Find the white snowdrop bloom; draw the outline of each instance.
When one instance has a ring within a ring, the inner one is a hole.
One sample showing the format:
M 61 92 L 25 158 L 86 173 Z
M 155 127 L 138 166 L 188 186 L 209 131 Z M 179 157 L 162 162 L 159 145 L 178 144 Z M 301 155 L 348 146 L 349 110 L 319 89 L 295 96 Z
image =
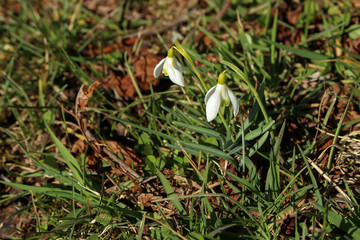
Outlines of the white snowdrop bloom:
M 215 119 L 217 115 L 221 105 L 226 104 L 227 107 L 231 101 L 233 107 L 233 111 L 234 117 L 238 114 L 239 110 L 239 104 L 237 99 L 233 92 L 230 89 L 226 84 L 226 77 L 224 72 L 219 74 L 218 80 L 218 84 L 210 89 L 205 96 L 206 112 L 207 121 L 209 122 Z
M 183 71 L 183 68 L 179 61 L 178 62 L 174 56 L 173 46 L 172 48 L 170 48 L 168 52 L 168 56 L 160 61 L 154 69 L 154 70 L 153 74 L 155 78 L 158 78 L 161 73 L 162 72 L 165 76 L 169 76 L 170 80 L 174 83 L 182 87 L 184 87 L 184 79 L 182 75 Z

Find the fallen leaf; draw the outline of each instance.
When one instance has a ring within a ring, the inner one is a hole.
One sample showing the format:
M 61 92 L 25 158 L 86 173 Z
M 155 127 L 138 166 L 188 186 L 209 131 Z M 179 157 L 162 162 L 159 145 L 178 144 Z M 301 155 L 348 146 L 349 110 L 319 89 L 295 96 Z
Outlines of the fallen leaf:
M 356 38 L 358 39 L 353 40 L 351 44 L 350 51 L 351 52 L 357 55 L 360 55 L 360 37 Z
M 138 201 L 143 205 L 146 207 L 148 207 L 152 205 L 153 203 L 150 201 L 159 200 L 157 199 L 162 199 L 162 197 L 160 196 L 154 196 L 154 194 L 150 193 L 141 193 L 138 197 Z
M 145 49 L 141 50 L 141 55 L 136 56 L 132 59 L 132 63 L 134 66 L 134 78 L 141 92 L 148 91 L 150 90 L 150 84 L 156 87 L 159 83 L 159 80 L 154 78 L 153 73 L 154 68 L 163 57 L 150 53 Z M 122 76 L 121 72 L 110 69 L 109 72 L 110 75 L 106 78 L 101 80 L 102 86 L 107 90 L 114 88 L 122 97 L 123 95 L 126 100 L 130 99 L 134 99 L 137 94 L 136 90 L 133 83 L 130 75 Z
M 79 139 L 78 138 L 74 144 L 73 144 L 71 152 L 74 153 L 80 153 L 78 154 L 84 153 L 84 152 L 86 148 L 85 142 L 83 140 Z
M 83 90 L 83 85 L 80 89 L 77 96 L 76 101 L 76 107 L 80 108 L 81 109 L 85 107 L 87 105 L 88 101 L 92 95 L 93 93 L 93 92 L 98 85 L 100 85 L 100 82 L 96 81 L 91 85 L 90 86 L 88 90 Z
M 124 145 L 116 141 L 105 141 L 106 145 L 115 153 L 120 153 L 122 156 L 123 154 L 125 165 L 126 163 L 129 167 L 136 166 L 143 161 L 142 160 L 142 159 L 138 157 L 134 149 Z

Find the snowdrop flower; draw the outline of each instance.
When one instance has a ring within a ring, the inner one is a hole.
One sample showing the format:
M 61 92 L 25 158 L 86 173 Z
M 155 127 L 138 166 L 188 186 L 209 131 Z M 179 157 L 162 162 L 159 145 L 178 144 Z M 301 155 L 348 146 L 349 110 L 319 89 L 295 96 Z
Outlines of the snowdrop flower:
M 158 78 L 161 73 L 162 72 L 165 76 L 169 76 L 170 80 L 176 84 L 182 87 L 184 87 L 184 79 L 182 75 L 183 69 L 181 64 L 176 59 L 174 56 L 173 46 L 172 48 L 170 48 L 168 52 L 168 56 L 160 61 L 154 69 L 154 70 L 153 74 L 155 78 Z
M 221 105 L 226 104 L 228 107 L 230 100 L 233 106 L 233 113 L 235 117 L 238 114 L 239 110 L 239 104 L 237 99 L 233 92 L 230 89 L 226 84 L 226 77 L 224 72 L 221 72 L 218 78 L 218 84 L 210 89 L 205 96 L 206 112 L 207 121 L 209 122 L 215 119 L 217 115 Z

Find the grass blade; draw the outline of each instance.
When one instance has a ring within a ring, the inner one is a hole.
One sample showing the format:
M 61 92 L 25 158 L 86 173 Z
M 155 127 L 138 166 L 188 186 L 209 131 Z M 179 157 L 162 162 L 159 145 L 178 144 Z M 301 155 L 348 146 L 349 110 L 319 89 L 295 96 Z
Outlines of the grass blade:
M 45 121 L 44 122 L 44 123 L 49 134 L 53 140 L 61 155 L 72 172 L 77 180 L 78 181 L 83 185 L 88 185 L 87 181 L 86 181 L 84 173 L 82 171 L 80 166 L 78 162 L 71 154 L 68 150 L 57 138 Z
M 184 208 L 178 198 L 171 198 L 171 197 L 176 196 L 176 195 L 170 184 L 164 175 L 157 169 L 158 176 L 169 198 L 170 196 L 171 199 L 171 201 L 175 207 L 179 212 L 182 216 L 188 215 L 187 214 Z

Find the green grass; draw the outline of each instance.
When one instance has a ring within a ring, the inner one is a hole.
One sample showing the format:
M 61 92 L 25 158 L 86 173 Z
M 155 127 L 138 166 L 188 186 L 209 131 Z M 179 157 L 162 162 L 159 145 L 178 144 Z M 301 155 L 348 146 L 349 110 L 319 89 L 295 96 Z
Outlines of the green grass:
M 325 1 L 322 7 L 310 0 L 304 2 L 295 25 L 286 20 L 281 2 L 263 1 L 246 1 L 241 4 L 234 1 L 213 29 L 206 28 L 221 10 L 221 1 L 209 1 L 201 17 L 188 14 L 189 20 L 178 28 L 149 35 L 128 45 L 121 41 L 122 37 L 139 30 L 165 25 L 172 13 L 175 19 L 186 13 L 174 13 L 172 2 L 140 1 L 123 1 L 105 13 L 82 2 L 64 0 L 45 5 L 38 1 L 14 1 L 22 7 L 1 7 L 0 42 L 0 144 L 1 207 L 6 210 L 12 205 L 16 210 L 9 217 L 29 220 L 1 237 L 15 239 L 25 238 L 38 239 L 146 239 L 356 239 L 360 238 L 359 194 L 356 189 L 356 170 L 359 164 L 358 142 L 359 106 L 359 55 L 350 50 L 350 44 L 360 35 L 351 14 L 356 17 L 360 11 L 347 2 Z M 146 92 L 137 79 L 136 61 L 154 53 L 165 57 L 167 49 L 176 45 L 176 56 L 184 66 L 185 88 L 170 84 L 168 77 L 161 77 L 160 84 L 152 82 Z M 221 107 L 217 118 L 210 123 L 206 121 L 205 93 L 216 83 L 218 75 L 226 69 L 227 83 L 240 102 L 240 113 L 234 118 L 231 107 Z M 135 92 L 133 99 L 118 92 L 107 83 L 111 70 L 121 79 L 128 75 Z M 87 89 L 96 81 L 102 82 L 76 112 L 75 100 L 81 86 Z M 280 34 L 301 32 L 299 40 L 290 44 L 279 40 Z M 208 42 L 193 42 L 195 35 L 203 32 Z M 180 31 L 185 40 L 172 42 L 174 31 Z M 187 5 L 182 11 L 200 10 L 198 5 Z M 146 19 L 143 9 L 150 9 L 154 17 Z

